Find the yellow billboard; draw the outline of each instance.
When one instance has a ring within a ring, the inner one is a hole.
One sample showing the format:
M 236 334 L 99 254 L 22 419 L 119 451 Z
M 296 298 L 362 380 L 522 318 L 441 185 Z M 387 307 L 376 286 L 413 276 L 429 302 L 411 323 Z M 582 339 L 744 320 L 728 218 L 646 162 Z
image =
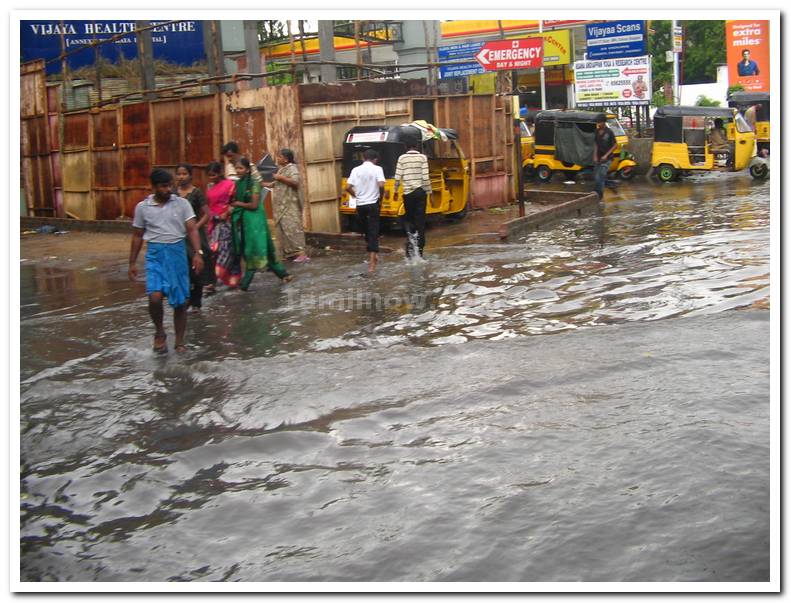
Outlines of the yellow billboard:
M 508 39 L 519 38 L 527 38 L 544 37 L 543 54 L 543 63 L 545 67 L 560 65 L 569 65 L 572 61 L 571 49 L 570 30 L 566 29 L 518 36 L 508 36 Z

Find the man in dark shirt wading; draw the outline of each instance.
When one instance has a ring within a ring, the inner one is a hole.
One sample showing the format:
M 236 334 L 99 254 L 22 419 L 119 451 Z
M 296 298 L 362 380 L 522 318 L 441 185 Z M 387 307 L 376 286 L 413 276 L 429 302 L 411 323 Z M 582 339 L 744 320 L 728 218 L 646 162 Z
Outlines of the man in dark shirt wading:
M 611 129 L 606 125 L 607 117 L 602 113 L 596 116 L 596 126 L 594 152 L 594 168 L 595 190 L 600 200 L 604 197 L 604 187 L 606 183 L 610 164 L 617 145 L 615 136 Z

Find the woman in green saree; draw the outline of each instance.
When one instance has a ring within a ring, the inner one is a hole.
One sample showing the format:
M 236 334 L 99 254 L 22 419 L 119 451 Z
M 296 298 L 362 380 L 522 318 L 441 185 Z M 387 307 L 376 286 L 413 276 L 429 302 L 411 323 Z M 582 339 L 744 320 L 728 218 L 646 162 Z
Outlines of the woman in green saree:
M 277 261 L 275 248 L 269 230 L 261 193 L 261 185 L 252 177 L 250 162 L 246 157 L 240 157 L 236 164 L 236 169 L 239 179 L 236 183 L 234 199 L 229 205 L 233 208 L 231 216 L 234 252 L 244 259 L 245 271 L 240 288 L 247 291 L 257 270 L 269 269 L 285 283 L 294 278 L 289 275 L 282 263 Z

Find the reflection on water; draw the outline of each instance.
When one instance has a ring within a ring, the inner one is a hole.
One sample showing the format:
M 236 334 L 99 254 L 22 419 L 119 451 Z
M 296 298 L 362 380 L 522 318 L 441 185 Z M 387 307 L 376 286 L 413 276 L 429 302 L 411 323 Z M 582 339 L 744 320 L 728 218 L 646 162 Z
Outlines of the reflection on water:
M 22 265 L 21 340 L 22 577 L 31 580 L 761 580 L 768 578 L 768 385 L 769 185 L 736 176 L 663 186 L 626 186 L 596 214 L 505 244 L 482 237 L 479 243 L 445 244 L 441 230 L 429 231 L 428 262 L 409 266 L 398 256 L 385 256 L 377 276 L 368 277 L 360 254 L 316 258 L 285 288 L 272 275 L 258 275 L 250 292 L 225 292 L 206 299 L 203 315 L 190 318 L 187 356 L 153 357 L 142 284 L 125 282 L 123 275 Z M 462 240 L 452 226 L 447 241 Z

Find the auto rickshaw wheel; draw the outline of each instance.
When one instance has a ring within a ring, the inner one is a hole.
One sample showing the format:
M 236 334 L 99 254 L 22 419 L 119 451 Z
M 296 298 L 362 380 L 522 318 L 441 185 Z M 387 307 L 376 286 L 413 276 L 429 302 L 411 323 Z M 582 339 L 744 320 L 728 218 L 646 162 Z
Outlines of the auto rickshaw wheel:
M 536 170 L 536 174 L 537 178 L 540 182 L 547 183 L 551 181 L 553 174 L 552 170 L 546 165 L 540 165 Z
M 522 175 L 523 173 L 523 180 L 526 181 L 533 180 L 535 177 L 535 169 L 532 165 L 523 166 Z
M 751 176 L 755 179 L 765 179 L 768 174 L 768 166 L 765 164 L 757 164 L 750 167 L 749 169 Z
M 678 177 L 678 171 L 672 166 L 668 164 L 661 164 L 657 170 L 657 176 L 661 182 L 670 182 L 674 180 Z
M 632 179 L 635 175 L 634 167 L 632 166 L 622 167 L 619 171 L 618 169 L 617 175 L 620 180 L 627 181 Z

